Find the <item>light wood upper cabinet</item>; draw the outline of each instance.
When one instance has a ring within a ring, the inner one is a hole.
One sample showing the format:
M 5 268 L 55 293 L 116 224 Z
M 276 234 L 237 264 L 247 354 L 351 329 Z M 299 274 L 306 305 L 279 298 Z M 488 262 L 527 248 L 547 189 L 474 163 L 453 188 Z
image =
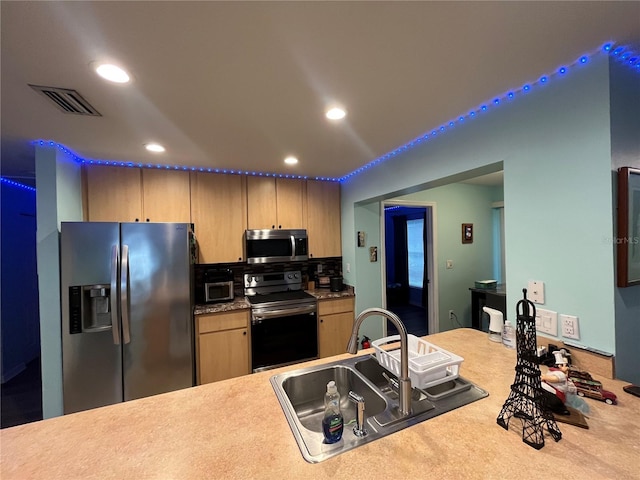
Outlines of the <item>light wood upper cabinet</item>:
M 190 197 L 189 172 L 145 169 L 114 166 L 92 165 L 85 167 L 86 191 L 86 220 L 91 221 L 134 222 L 180 222 L 187 223 L 191 222 L 190 209 Z
M 85 217 L 87 221 L 131 222 L 140 221 L 142 217 L 142 198 L 141 169 L 124 167 L 97 165 L 85 166 Z
M 307 180 L 307 207 L 308 211 L 307 222 L 307 227 L 309 242 L 309 256 L 315 258 L 341 256 L 341 215 L 340 192 L 340 183 L 334 182 Z
M 247 217 L 249 229 L 297 229 L 306 228 L 303 215 L 304 191 L 304 180 L 280 178 L 249 176 L 247 180 Z
M 189 171 L 150 169 L 142 169 L 143 216 L 145 221 L 156 222 L 170 222 L 187 223 L 191 222 L 190 201 L 190 188 Z
M 352 331 L 354 320 L 354 297 L 344 297 L 344 298 L 324 300 L 318 301 L 318 335 L 319 357 L 322 358 L 345 353 L 347 344 Z
M 191 218 L 194 225 L 199 248 L 199 263 L 210 263 L 237 262 L 243 260 L 243 235 L 247 225 L 246 178 L 240 175 L 229 175 L 198 172 L 191 172 Z
M 244 261 L 243 234 L 246 229 L 280 228 L 285 229 L 307 229 L 309 241 L 309 257 L 314 258 L 341 256 L 340 184 L 333 182 L 284 178 L 234 175 L 161 169 L 145 169 L 128 167 L 97 165 L 85 165 L 83 169 L 84 183 L 84 217 L 88 221 L 133 222 L 137 221 L 194 223 L 199 246 L 200 263 L 223 263 Z
M 278 226 L 284 229 L 301 229 L 306 227 L 306 223 L 304 220 L 305 205 L 304 196 L 305 184 L 303 180 L 282 178 L 276 178 L 277 222 Z
M 249 229 L 265 229 L 276 228 L 277 219 L 276 208 L 276 189 L 275 178 L 265 177 L 256 177 L 252 176 L 247 178 L 247 224 Z

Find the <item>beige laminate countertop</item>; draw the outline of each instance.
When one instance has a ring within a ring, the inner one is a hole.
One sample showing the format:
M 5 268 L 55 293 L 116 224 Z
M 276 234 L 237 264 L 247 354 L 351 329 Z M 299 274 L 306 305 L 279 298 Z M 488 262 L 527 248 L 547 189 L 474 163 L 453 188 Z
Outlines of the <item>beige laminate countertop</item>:
M 321 479 L 425 479 L 429 480 L 498 478 L 543 479 L 619 479 L 640 478 L 640 399 L 623 392 L 624 381 L 601 379 L 605 388 L 618 395 L 619 405 L 612 406 L 590 399 L 589 431 L 558 422 L 563 438 L 557 443 L 546 433 L 544 448 L 536 450 L 522 442 L 520 421 L 512 418 L 509 432 L 497 425 L 496 420 L 515 375 L 516 352 L 488 340 L 486 334 L 472 329 L 459 329 L 427 337 L 430 342 L 463 357 L 460 374 L 491 393 L 488 397 L 317 464 L 309 464 L 302 457 L 269 381 L 274 373 L 297 368 L 301 365 L 251 375 L 2 430 L 0 475 L 1 479 L 76 479 L 99 478 L 137 479 Z M 345 354 L 303 365 L 326 363 L 349 355 Z

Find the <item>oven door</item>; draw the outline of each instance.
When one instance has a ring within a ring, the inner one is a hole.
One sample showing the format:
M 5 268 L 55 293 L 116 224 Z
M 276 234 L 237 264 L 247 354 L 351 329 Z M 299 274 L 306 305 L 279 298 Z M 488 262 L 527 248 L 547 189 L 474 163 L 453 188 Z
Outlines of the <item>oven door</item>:
M 252 309 L 251 334 L 252 366 L 253 372 L 257 372 L 307 360 L 318 358 L 317 317 L 316 306 L 316 304 L 290 307 L 256 308 Z

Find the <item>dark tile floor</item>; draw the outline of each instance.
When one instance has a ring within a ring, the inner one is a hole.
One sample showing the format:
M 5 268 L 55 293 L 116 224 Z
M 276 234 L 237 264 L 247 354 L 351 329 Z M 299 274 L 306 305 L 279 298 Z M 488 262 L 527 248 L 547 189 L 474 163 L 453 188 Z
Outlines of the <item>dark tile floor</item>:
M 40 358 L 38 357 L 27 364 L 26 369 L 0 387 L 1 415 L 1 428 L 6 428 L 36 421 L 42 420 L 43 416 L 42 409 L 42 391 L 41 368 Z
M 424 336 L 428 334 L 428 325 L 427 316 L 425 308 L 406 304 L 408 305 L 395 305 L 388 308 L 391 311 L 397 315 L 406 327 L 408 333 L 418 337 Z M 388 336 L 397 334 L 397 330 L 391 322 L 387 322 L 387 334 Z

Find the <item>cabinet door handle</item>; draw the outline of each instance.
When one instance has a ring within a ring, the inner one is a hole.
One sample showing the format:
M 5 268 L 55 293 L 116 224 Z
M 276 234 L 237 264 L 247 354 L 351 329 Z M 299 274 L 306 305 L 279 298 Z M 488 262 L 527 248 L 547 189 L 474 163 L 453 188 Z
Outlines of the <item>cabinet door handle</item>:
M 323 319 L 321 317 L 320 322 L 321 323 L 323 323 Z
M 247 336 L 245 335 L 247 335 L 247 331 L 245 331 L 247 330 L 243 331 L 243 335 Z

